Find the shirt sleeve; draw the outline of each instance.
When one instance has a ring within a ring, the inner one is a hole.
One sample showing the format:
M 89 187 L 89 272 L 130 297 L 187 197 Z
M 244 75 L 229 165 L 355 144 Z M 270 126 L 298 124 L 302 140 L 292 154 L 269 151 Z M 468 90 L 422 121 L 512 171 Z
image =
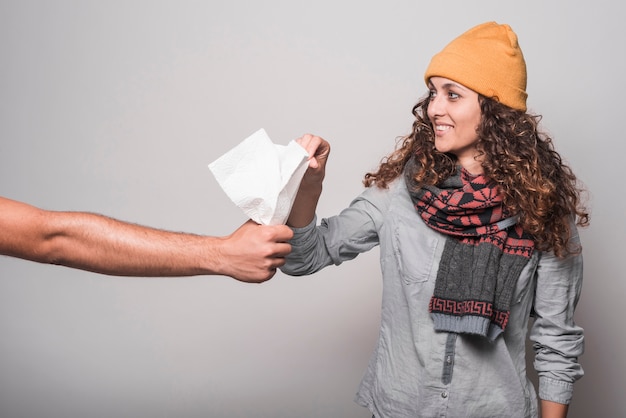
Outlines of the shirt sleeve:
M 386 191 L 372 186 L 366 190 L 338 215 L 324 219 L 316 227 L 317 217 L 308 225 L 301 228 L 292 228 L 295 236 L 291 239 L 292 251 L 286 258 L 286 263 L 281 267 L 281 271 L 287 274 L 295 276 L 312 274 L 331 264 L 338 265 L 345 261 L 353 259 L 359 254 L 367 251 L 379 244 L 378 230 L 382 222 L 383 207 L 388 199 L 383 198 Z
M 535 353 L 534 365 L 539 377 L 539 397 L 544 400 L 565 404 L 569 404 L 572 398 L 574 382 L 583 376 L 584 372 L 577 358 L 584 352 L 584 340 L 583 329 L 574 322 L 574 312 L 581 293 L 583 274 L 583 259 L 581 254 L 558 258 L 553 253 L 542 253 L 536 273 L 537 280 L 534 303 L 535 319 L 530 334 Z M 579 243 L 579 237 L 574 226 L 575 234 L 572 239 L 573 244 Z

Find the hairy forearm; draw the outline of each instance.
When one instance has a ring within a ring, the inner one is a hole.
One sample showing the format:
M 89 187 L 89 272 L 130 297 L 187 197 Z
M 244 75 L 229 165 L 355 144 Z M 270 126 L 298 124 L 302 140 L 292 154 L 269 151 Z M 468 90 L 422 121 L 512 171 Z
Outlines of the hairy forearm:
M 271 278 L 284 261 L 291 248 L 288 242 L 293 235 L 291 229 L 283 225 L 263 226 L 249 220 L 228 236 L 216 237 L 166 231 L 125 222 L 96 214 L 81 212 L 58 212 L 42 210 L 24 203 L 0 197 L 0 254 L 6 255 L 43 263 L 56 264 L 110 275 L 127 276 L 166 276 L 223 275 L 247 282 L 262 282 Z
M 112 275 L 137 276 L 184 276 L 204 274 L 219 274 L 220 256 L 217 250 L 220 238 L 199 236 L 190 234 L 168 232 L 123 222 L 95 214 L 64 212 L 49 212 L 42 215 L 46 217 L 39 230 L 33 233 L 41 235 L 33 239 L 37 246 L 30 255 L 36 261 L 67 266 Z

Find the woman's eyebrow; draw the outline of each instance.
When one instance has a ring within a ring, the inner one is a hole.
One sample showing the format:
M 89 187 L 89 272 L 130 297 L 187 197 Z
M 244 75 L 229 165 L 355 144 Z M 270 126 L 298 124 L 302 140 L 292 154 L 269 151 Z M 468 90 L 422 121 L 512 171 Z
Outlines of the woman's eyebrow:
M 456 88 L 464 90 L 466 90 L 467 89 L 463 86 L 457 83 L 453 82 L 450 82 L 443 84 L 441 87 L 445 89 Z
M 467 90 L 467 88 L 455 82 L 451 81 L 445 83 L 440 86 L 440 89 L 450 90 L 448 89 L 452 88 L 457 88 L 463 90 Z M 436 90 L 437 88 L 431 83 L 433 82 L 429 82 L 427 86 L 428 88 L 432 90 Z

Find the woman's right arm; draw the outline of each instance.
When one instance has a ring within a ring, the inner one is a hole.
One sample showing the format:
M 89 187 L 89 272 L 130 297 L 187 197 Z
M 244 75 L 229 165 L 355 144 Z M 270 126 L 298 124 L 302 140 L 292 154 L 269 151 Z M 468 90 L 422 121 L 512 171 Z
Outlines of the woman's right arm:
M 318 201 L 322 191 L 322 184 L 325 174 L 325 167 L 330 151 L 330 147 L 329 143 L 320 137 L 309 134 L 307 134 L 296 140 L 309 154 L 309 166 L 302 180 L 289 216 L 287 221 L 287 225 L 295 228 L 299 228 L 309 225 L 314 218 Z

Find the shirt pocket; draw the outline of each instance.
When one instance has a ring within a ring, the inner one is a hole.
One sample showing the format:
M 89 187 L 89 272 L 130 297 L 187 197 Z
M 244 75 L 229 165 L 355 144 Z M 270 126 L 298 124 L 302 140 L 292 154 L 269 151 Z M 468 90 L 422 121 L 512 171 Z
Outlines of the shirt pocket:
M 421 231 L 416 225 L 410 225 L 400 220 L 394 227 L 393 240 L 393 247 L 399 270 L 403 280 L 406 284 L 427 282 L 431 275 L 435 262 L 435 257 L 438 243 L 438 239 L 425 231 Z
M 535 251 L 526 265 L 521 272 L 516 284 L 512 298 L 511 305 L 515 305 L 520 304 L 526 300 L 529 296 L 529 292 L 534 288 L 534 278 L 538 263 L 538 252 Z

